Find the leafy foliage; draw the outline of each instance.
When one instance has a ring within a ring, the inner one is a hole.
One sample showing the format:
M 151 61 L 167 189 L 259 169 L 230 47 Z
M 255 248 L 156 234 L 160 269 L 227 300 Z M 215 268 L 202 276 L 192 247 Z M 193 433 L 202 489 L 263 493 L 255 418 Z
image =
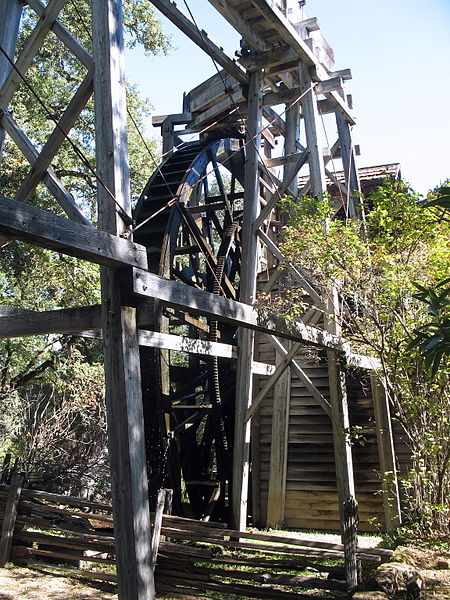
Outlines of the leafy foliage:
M 364 229 L 361 223 L 335 218 L 335 209 L 330 199 L 288 198 L 282 204 L 289 218 L 281 242 L 283 255 L 321 290 L 338 289 L 342 304 L 342 312 L 337 317 L 345 335 L 360 352 L 372 354 L 380 358 L 394 417 L 404 426 L 412 455 L 413 467 L 405 485 L 411 514 L 421 518 L 427 515 L 427 527 L 445 524 L 445 507 L 450 497 L 450 437 L 448 431 L 450 419 L 450 400 L 448 339 L 449 297 L 448 289 L 450 257 L 449 238 L 450 226 L 433 204 L 424 207 L 418 195 L 403 183 L 387 182 L 370 197 L 363 200 L 368 209 Z M 306 310 L 289 290 L 285 296 L 284 309 L 294 315 Z M 426 312 L 422 309 L 425 302 L 429 308 Z
M 414 330 L 415 336 L 409 345 L 410 349 L 418 348 L 424 358 L 425 366 L 430 369 L 433 377 L 437 374 L 443 358 L 450 355 L 450 288 L 448 284 L 450 283 L 450 278 L 437 283 L 435 288 L 429 287 L 425 287 L 417 283 L 415 285 L 419 291 L 413 297 L 427 305 L 427 312 L 432 319 Z

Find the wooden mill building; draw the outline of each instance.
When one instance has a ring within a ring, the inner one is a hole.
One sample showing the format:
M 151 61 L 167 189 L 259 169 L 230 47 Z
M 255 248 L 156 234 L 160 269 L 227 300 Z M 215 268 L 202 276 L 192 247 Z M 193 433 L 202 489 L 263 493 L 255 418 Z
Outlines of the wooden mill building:
M 88 53 L 58 19 L 66 0 L 25 0 L 40 18 L 18 55 L 14 53 L 22 5 L 18 0 L 4 0 L 0 6 L 0 136 L 9 135 L 30 163 L 30 169 L 15 198 L 0 196 L 0 235 L 23 240 L 96 263 L 101 267 L 102 305 L 38 313 L 23 311 L 0 319 L 0 336 L 9 337 L 54 333 L 103 331 L 107 411 L 120 599 L 152 598 L 153 575 L 150 563 L 149 507 L 159 486 L 174 488 L 174 509 L 190 516 L 224 518 L 243 531 L 250 515 L 253 523 L 262 526 L 340 528 L 344 503 L 358 499 L 362 529 L 369 528 L 372 516 L 389 528 L 400 518 L 396 477 L 380 495 L 383 472 L 397 472 L 389 408 L 375 358 L 356 354 L 341 335 L 340 301 L 333 290 L 322 290 L 292 265 L 287 273 L 302 291 L 310 306 L 296 322 L 257 307 L 257 292 L 276 293 L 285 276 L 284 258 L 277 244 L 282 223 L 277 207 L 284 194 L 321 196 L 327 191 L 327 177 L 341 192 L 349 218 L 360 219 L 359 182 L 351 133 L 355 120 L 343 86 L 352 73 L 336 67 L 333 50 L 321 33 L 317 18 L 308 18 L 301 3 L 291 0 L 208 0 L 242 38 L 238 58 L 230 57 L 171 0 L 151 2 L 211 58 L 215 74 L 185 95 L 181 113 L 155 118 L 163 136 L 163 157 L 132 211 L 129 194 L 121 0 L 93 0 L 92 54 Z M 39 151 L 19 128 L 8 108 L 49 32 L 57 36 L 87 73 L 46 143 Z M 94 227 L 50 167 L 53 160 L 92 94 L 95 102 L 98 227 Z M 39 183 L 45 183 L 66 218 L 26 203 Z M 353 447 L 345 434 L 354 424 L 362 427 L 368 443 L 363 447 Z M 338 138 L 324 152 L 322 120 L 332 124 Z M 333 160 L 342 160 L 342 177 L 332 171 Z

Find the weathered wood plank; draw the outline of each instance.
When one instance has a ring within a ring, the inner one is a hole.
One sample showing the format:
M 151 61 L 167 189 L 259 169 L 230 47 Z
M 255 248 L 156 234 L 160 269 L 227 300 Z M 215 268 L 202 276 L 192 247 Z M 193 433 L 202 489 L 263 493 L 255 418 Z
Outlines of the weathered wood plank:
M 22 4 L 17 0 L 4 0 L 0 5 L 0 44 L 2 49 L 6 56 L 0 53 L 0 90 L 11 71 L 11 66 L 9 59 L 13 60 L 19 29 L 20 20 L 22 11 Z M 1 162 L 4 140 L 4 131 L 0 126 L 0 160 Z
M 21 311 L 17 314 L 12 314 L 0 317 L 0 338 L 8 338 L 35 335 L 41 335 L 51 333 L 70 333 L 85 330 L 96 330 L 101 328 L 101 306 L 87 306 L 75 308 L 45 311 L 40 312 L 36 311 Z
M 233 324 L 267 333 L 275 334 L 284 338 L 307 343 L 316 346 L 331 347 L 343 351 L 347 351 L 348 347 L 339 336 L 335 336 L 324 331 L 304 324 L 300 322 L 289 321 L 270 312 L 256 309 L 246 304 L 232 300 L 204 291 L 196 289 L 178 282 L 166 279 L 142 269 L 133 268 L 133 290 L 135 294 L 145 297 L 152 297 L 160 300 L 169 306 L 186 310 L 193 313 L 216 318 Z
M 24 481 L 24 475 L 20 473 L 15 473 L 12 478 L 8 493 L 2 527 L 0 542 L 0 567 L 4 567 L 10 558 L 14 532 L 18 509 L 18 505 Z
M 109 456 L 111 464 L 111 481 L 118 576 L 118 595 L 120 600 L 153 600 L 155 596 L 154 575 L 151 563 L 151 537 L 141 379 L 136 310 L 123 304 L 120 271 L 104 265 L 101 270 L 103 321 L 103 337 Z M 131 214 L 130 187 L 128 161 L 127 118 L 125 90 L 124 49 L 121 0 L 95 0 L 93 4 L 92 30 L 95 67 L 94 85 L 96 139 L 96 167 L 99 180 L 103 184 L 97 186 L 99 227 L 113 236 L 121 235 L 125 225 L 124 217 Z
M 55 250 L 103 265 L 118 267 L 135 266 L 145 267 L 147 262 L 145 247 L 92 227 L 83 225 L 29 205 L 8 198 L 0 194 L 0 233 L 47 248 Z
M 259 50 L 269 50 L 270 46 L 248 21 L 244 19 L 239 10 L 226 0 L 208 0 L 216 9 L 243 37 L 250 46 Z
M 382 480 L 382 496 L 386 527 L 387 531 L 391 531 L 399 526 L 402 521 L 396 459 L 394 446 L 394 442 L 391 417 L 388 397 L 384 386 L 382 380 L 374 375 L 371 375 L 371 384 L 373 404 L 376 428 L 377 444 Z
M 274 387 L 272 410 L 272 424 L 269 465 L 269 487 L 268 492 L 266 526 L 276 528 L 284 527 L 286 491 L 286 480 L 288 464 L 288 440 L 290 404 L 291 372 L 289 365 L 299 348 L 301 344 L 293 343 L 287 355 L 282 357 L 277 352 L 276 356 L 277 366 L 287 361 L 287 368 Z
M 242 251 L 240 281 L 240 301 L 250 304 L 255 303 L 259 253 L 258 241 L 253 224 L 259 213 L 260 181 L 258 165 L 261 146 L 262 101 L 263 76 L 261 71 L 251 72 L 248 96 L 247 145 L 245 163 L 244 204 L 241 236 L 242 242 Z M 245 418 L 247 410 L 251 406 L 253 395 L 253 382 L 252 365 L 254 353 L 254 331 L 246 328 L 239 330 L 239 352 L 236 381 L 235 416 L 233 459 L 232 517 L 234 527 L 239 530 L 245 530 L 247 519 L 248 490 L 250 469 L 250 442 L 251 430 L 249 420 Z
M 165 503 L 166 491 L 165 489 L 160 489 L 158 493 L 156 508 L 154 518 L 154 522 L 152 532 L 152 551 L 151 560 L 152 568 L 155 569 L 159 547 L 161 535 L 161 531 L 163 518 L 163 512 Z

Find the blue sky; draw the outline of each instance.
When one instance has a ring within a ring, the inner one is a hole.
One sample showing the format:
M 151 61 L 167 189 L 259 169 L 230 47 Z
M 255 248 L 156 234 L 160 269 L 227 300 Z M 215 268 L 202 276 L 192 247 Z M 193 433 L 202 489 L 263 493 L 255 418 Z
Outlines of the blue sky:
M 308 15 L 318 17 L 322 32 L 334 49 L 337 68 L 351 68 L 354 79 L 346 84 L 346 92 L 352 94 L 357 122 L 354 132 L 355 143 L 361 145 L 361 155 L 358 160 L 359 167 L 396 162 L 401 164 L 403 177 L 419 192 L 424 193 L 450 176 L 450 0 L 376 0 L 308 0 L 305 7 Z M 161 15 L 164 30 L 173 36 L 174 49 L 169 57 L 145 57 L 137 50 L 127 55 L 128 80 L 137 84 L 141 92 L 154 106 L 153 115 L 181 112 L 183 91 L 188 91 L 216 72 L 211 60 Z M 231 54 L 239 48 L 239 37 L 206 0 L 189 0 L 189 5 L 198 25 Z M 185 1 L 177 0 L 179 7 L 186 13 Z

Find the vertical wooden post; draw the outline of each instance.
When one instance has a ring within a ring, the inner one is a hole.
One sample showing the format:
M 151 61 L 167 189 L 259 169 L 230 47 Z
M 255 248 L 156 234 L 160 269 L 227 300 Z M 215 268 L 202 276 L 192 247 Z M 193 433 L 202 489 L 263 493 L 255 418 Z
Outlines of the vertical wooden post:
M 23 4 L 18 0 L 2 0 L 0 3 L 0 45 L 10 59 L 13 59 L 18 35 Z M 0 89 L 11 70 L 11 65 L 7 58 L 0 52 Z M 4 130 L 0 126 L 0 161 L 1 163 L 4 140 Z
M 301 103 L 304 120 L 307 144 L 308 160 L 310 174 L 311 192 L 314 197 L 321 198 L 326 191 L 326 182 L 321 140 L 322 139 L 318 125 L 319 121 L 319 114 L 317 105 L 316 94 L 312 88 L 313 84 L 311 76 L 308 67 L 301 63 L 299 68 L 300 84 L 301 91 L 304 95 L 300 102 Z
M 291 372 L 289 366 L 274 387 L 273 396 L 271 445 L 269 479 L 269 484 L 267 508 L 267 527 L 280 528 L 284 525 L 285 512 L 288 439 L 290 404 Z M 276 360 L 277 364 L 281 361 L 282 357 L 277 353 Z
M 153 570 L 156 565 L 159 546 L 161 536 L 161 532 L 164 508 L 166 500 L 166 489 L 160 489 L 158 493 L 155 512 L 153 529 L 152 536 L 152 564 Z
M 327 363 L 330 393 L 331 412 L 334 448 L 340 515 L 341 523 L 344 519 L 343 508 L 345 502 L 355 497 L 355 492 L 350 434 L 350 425 L 345 376 L 339 353 L 333 350 L 327 350 Z M 339 316 L 339 302 L 336 290 L 329 290 L 330 297 L 326 300 L 327 312 L 325 323 L 326 330 L 335 335 L 340 335 Z
M 120 600 L 153 600 L 155 596 L 153 572 L 151 564 L 151 535 L 143 420 L 141 380 L 135 308 L 123 306 L 121 294 L 122 273 L 118 269 L 102 268 L 101 273 L 103 317 L 103 333 L 108 434 L 118 578 L 118 594 Z M 127 135 L 126 127 L 125 83 L 123 65 L 122 0 L 93 0 L 93 40 L 95 71 L 94 84 L 96 127 L 96 158 L 97 162 L 99 227 L 118 236 L 124 229 L 123 215 L 130 212 Z
M 10 559 L 15 525 L 17 516 L 17 510 L 24 481 L 24 473 L 15 473 L 12 478 L 9 488 L 6 504 L 0 540 L 0 566 L 2 569 Z
M 7 483 L 9 478 L 10 473 L 11 453 L 7 453 L 4 458 L 2 468 L 0 480 L 0 483 Z
M 354 498 L 350 498 L 344 503 L 343 510 L 343 517 L 342 534 L 344 549 L 345 563 L 346 579 L 349 596 L 352 596 L 357 589 L 360 570 L 357 557 L 357 539 L 358 509 L 358 504 Z
M 256 278 L 258 266 L 258 241 L 253 225 L 259 211 L 259 175 L 258 162 L 261 145 L 262 103 L 262 71 L 255 71 L 250 74 L 248 106 L 246 158 L 245 165 L 244 208 L 242 234 L 242 266 L 240 282 L 240 301 L 250 304 L 254 303 L 256 291 Z M 237 373 L 233 467 L 232 508 L 234 529 L 244 530 L 246 525 L 248 493 L 250 446 L 250 421 L 246 421 L 245 414 L 252 401 L 253 388 L 252 373 L 252 362 L 254 350 L 254 332 L 249 329 L 239 329 L 239 353 Z
M 350 442 L 348 434 L 350 426 L 346 390 L 345 375 L 339 360 L 339 354 L 333 350 L 327 350 L 327 358 L 333 437 L 339 505 L 341 523 L 344 523 L 344 503 L 355 497 L 352 456 Z M 322 149 L 319 141 L 321 137 L 318 130 L 318 112 L 316 94 L 312 91 L 304 96 L 302 103 L 305 125 L 312 194 L 320 199 L 326 192 L 326 183 Z M 327 290 L 325 325 L 326 330 L 336 335 L 340 334 L 339 317 L 340 312 L 338 295 L 335 289 Z M 311 87 L 312 81 L 307 66 L 300 64 L 300 79 L 303 92 Z
M 361 204 L 361 201 L 358 195 L 360 188 L 358 173 L 355 158 L 355 154 L 352 142 L 350 126 L 348 122 L 338 113 L 336 113 L 336 122 L 338 131 L 339 141 L 341 151 L 342 163 L 346 184 L 349 191 L 348 198 L 348 208 L 347 206 L 348 216 L 352 219 L 363 219 L 364 215 Z
M 386 531 L 390 531 L 401 525 L 401 512 L 398 483 L 392 427 L 389 404 L 385 388 L 378 377 L 372 375 L 371 380 L 372 394 L 376 428 L 377 441 L 381 473 L 383 478 L 382 486 L 383 492 L 383 503 L 386 527 Z
M 300 103 L 298 102 L 292 106 L 286 106 L 286 124 L 285 133 L 284 154 L 287 155 L 297 153 L 297 142 L 299 141 L 300 133 Z M 298 178 L 296 175 L 290 185 L 290 188 L 296 196 L 298 192 Z M 289 165 L 286 165 L 284 169 L 284 177 L 289 170 Z

